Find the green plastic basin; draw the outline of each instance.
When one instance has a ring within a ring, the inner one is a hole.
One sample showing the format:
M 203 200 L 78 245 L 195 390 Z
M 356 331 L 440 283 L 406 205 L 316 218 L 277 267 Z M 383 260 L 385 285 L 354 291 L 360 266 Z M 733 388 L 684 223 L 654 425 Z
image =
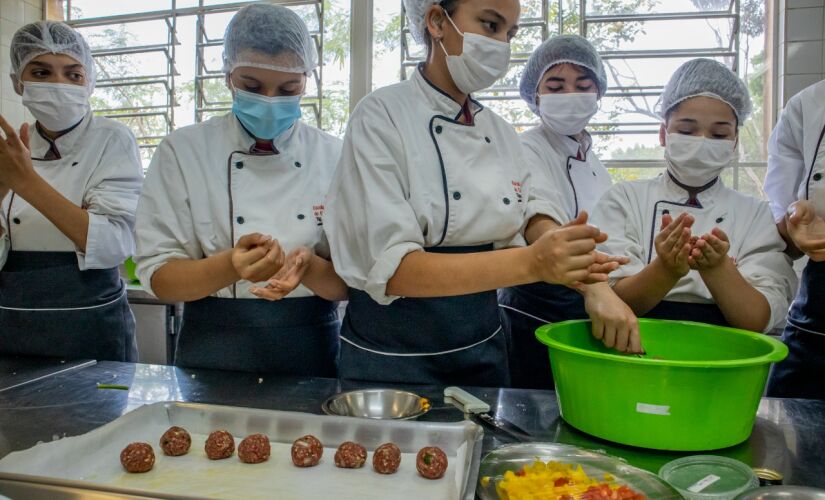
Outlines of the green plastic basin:
M 640 331 L 646 354 L 641 357 L 621 354 L 607 348 L 590 334 L 590 322 L 586 320 L 567 321 L 543 326 L 536 331 L 536 338 L 548 347 L 561 415 L 573 427 L 597 437 L 622 444 L 655 449 L 679 451 L 701 451 L 719 449 L 739 444 L 749 437 L 771 365 L 786 358 L 788 350 L 783 343 L 767 336 L 746 331 L 690 322 L 639 319 Z

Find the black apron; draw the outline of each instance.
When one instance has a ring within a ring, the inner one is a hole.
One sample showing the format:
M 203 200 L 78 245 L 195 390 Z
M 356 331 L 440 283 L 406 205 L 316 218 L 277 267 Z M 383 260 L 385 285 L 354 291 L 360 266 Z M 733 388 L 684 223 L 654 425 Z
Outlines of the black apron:
M 512 388 L 553 389 L 554 384 L 547 347 L 536 339 L 535 332 L 537 328 L 546 324 L 575 319 L 586 319 L 588 316 L 585 310 L 583 296 L 578 292 L 565 286 L 545 283 L 536 283 L 498 290 L 498 297 L 502 324 L 508 343 L 509 363 Z
M 809 261 L 803 272 L 798 293 L 790 309 L 782 339 L 789 349 L 788 358 L 774 366 L 768 385 L 767 395 L 771 397 L 786 397 L 816 399 L 825 399 L 825 262 Z
M 125 286 L 116 268 L 79 271 L 75 252 L 50 252 L 10 251 L 6 263 L 0 271 L 0 353 L 6 354 L 120 361 L 137 361 L 134 317 L 128 303 Z
M 509 387 L 506 340 L 501 328 L 495 291 L 491 291 L 451 297 L 423 298 L 400 298 L 388 305 L 377 304 L 366 292 L 351 289 L 341 333 L 340 379 L 392 383 L 440 385 L 467 385 L 497 387 Z M 435 247 L 424 249 L 429 252 L 448 253 L 467 253 L 492 250 L 491 244 L 479 247 Z
M 209 297 L 185 304 L 181 329 L 176 346 L 175 365 L 180 367 L 213 369 L 301 376 L 335 377 L 337 356 L 339 352 L 337 303 L 310 296 L 272 302 L 260 299 L 238 299 Z
M 642 317 L 647 318 L 682 321 L 690 321 L 726 327 L 730 326 L 720 308 L 716 304 L 692 303 L 663 300 Z

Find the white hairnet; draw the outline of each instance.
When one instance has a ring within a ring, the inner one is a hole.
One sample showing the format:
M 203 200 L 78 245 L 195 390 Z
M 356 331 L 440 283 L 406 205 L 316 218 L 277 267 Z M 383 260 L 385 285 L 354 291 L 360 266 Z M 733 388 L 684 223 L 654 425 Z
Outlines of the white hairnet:
M 578 35 L 558 35 L 547 40 L 534 50 L 526 64 L 520 82 L 520 95 L 534 113 L 539 113 L 536 97 L 538 87 L 544 74 L 553 66 L 563 63 L 572 63 L 590 70 L 594 75 L 599 97 L 603 97 L 607 89 L 607 78 L 602 60 L 594 46 L 586 39 Z
M 284 72 L 309 74 L 317 67 L 318 61 L 315 43 L 302 19 L 294 12 L 286 7 L 263 3 L 249 5 L 239 10 L 229 22 L 224 36 L 223 70 L 228 73 L 240 66 L 275 70 Z
M 425 43 L 427 30 L 425 16 L 428 9 L 433 5 L 440 4 L 442 0 L 403 0 L 403 3 L 409 24 L 409 28 L 412 36 L 415 41 L 421 44 Z
M 733 110 L 741 126 L 751 113 L 752 105 L 748 89 L 744 82 L 724 64 L 710 59 L 700 58 L 691 60 L 685 63 L 676 70 L 664 88 L 658 104 L 659 114 L 664 121 L 667 113 L 684 100 L 694 97 L 701 96 L 712 97 L 728 104 Z
M 25 68 L 34 58 L 46 53 L 67 55 L 73 58 L 83 65 L 86 73 L 86 86 L 90 93 L 94 90 L 96 79 L 95 65 L 90 48 L 81 34 L 63 22 L 51 21 L 36 21 L 22 27 L 13 35 L 10 46 L 11 75 L 16 83 L 21 81 L 21 76 Z

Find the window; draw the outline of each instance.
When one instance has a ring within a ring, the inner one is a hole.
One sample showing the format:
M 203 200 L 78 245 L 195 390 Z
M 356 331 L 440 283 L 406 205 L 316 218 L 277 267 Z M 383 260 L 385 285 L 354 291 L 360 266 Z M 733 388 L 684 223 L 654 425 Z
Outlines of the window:
M 609 90 L 591 124 L 598 153 L 616 179 L 625 180 L 655 176 L 664 169 L 663 149 L 658 142 L 659 121 L 656 105 L 664 84 L 678 66 L 695 57 L 711 57 L 728 65 L 748 83 L 754 103 L 754 114 L 740 131 L 740 162 L 727 172 L 726 184 L 757 196 L 764 197 L 761 187 L 765 172 L 765 143 L 773 124 L 772 28 L 773 0 L 522 0 L 521 30 L 513 43 L 511 68 L 507 75 L 492 88 L 475 96 L 521 130 L 536 124 L 538 120 L 519 97 L 518 86 L 523 64 L 534 48 L 549 37 L 561 33 L 575 33 L 587 37 L 601 53 L 606 66 Z M 373 86 L 377 87 L 405 78 L 424 55 L 406 30 L 400 3 L 376 2 L 375 13 Z M 399 44 L 392 40 L 391 32 L 401 35 Z
M 222 66 L 222 47 L 224 31 L 230 19 L 242 6 L 253 2 L 234 2 L 215 0 L 149 0 L 142 2 L 101 2 L 97 0 L 65 0 L 60 9 L 65 20 L 84 35 L 92 48 L 98 72 L 97 89 L 92 98 L 92 106 L 98 114 L 122 121 L 137 135 L 145 168 L 157 144 L 172 130 L 227 112 L 231 105 L 231 95 L 226 86 Z M 322 64 L 309 79 L 302 109 L 303 121 L 342 136 L 348 116 L 349 0 L 272 0 L 273 4 L 284 3 L 304 19 L 315 41 Z

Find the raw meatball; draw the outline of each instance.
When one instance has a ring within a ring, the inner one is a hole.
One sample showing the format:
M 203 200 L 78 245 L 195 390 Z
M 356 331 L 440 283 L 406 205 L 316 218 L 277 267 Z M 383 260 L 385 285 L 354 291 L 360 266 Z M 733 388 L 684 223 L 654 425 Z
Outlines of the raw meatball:
M 416 465 L 418 472 L 424 477 L 428 479 L 438 479 L 442 477 L 447 469 L 448 463 L 447 456 L 440 448 L 434 447 L 425 447 L 420 450 L 417 456 Z
M 392 474 L 396 472 L 400 464 L 401 458 L 401 451 L 394 443 L 385 443 L 380 446 L 374 451 L 373 458 L 373 466 L 376 472 L 383 474 Z
M 323 454 L 323 445 L 317 438 L 311 435 L 307 435 L 296 440 L 293 444 L 291 452 L 293 464 L 299 467 L 311 467 L 318 464 Z
M 336 453 L 334 459 L 336 467 L 343 468 L 361 468 L 367 460 L 367 451 L 362 445 L 349 441 L 341 444 Z
M 187 431 L 181 427 L 173 426 L 168 429 L 162 436 L 160 439 L 160 447 L 166 455 L 173 456 L 179 456 L 184 455 L 189 451 L 191 444 L 191 437 Z
M 152 447 L 148 443 L 138 442 L 134 442 L 125 447 L 120 454 L 120 462 L 127 472 L 134 473 L 142 473 L 150 471 L 153 467 L 155 460 L 155 456 Z
M 270 443 L 267 436 L 260 434 L 254 434 L 244 438 L 238 447 L 238 456 L 242 462 L 252 464 L 261 463 L 269 459 L 270 454 Z
M 219 430 L 211 433 L 208 437 L 205 443 L 205 451 L 208 458 L 214 460 L 223 459 L 231 457 L 235 449 L 234 437 L 227 430 Z

